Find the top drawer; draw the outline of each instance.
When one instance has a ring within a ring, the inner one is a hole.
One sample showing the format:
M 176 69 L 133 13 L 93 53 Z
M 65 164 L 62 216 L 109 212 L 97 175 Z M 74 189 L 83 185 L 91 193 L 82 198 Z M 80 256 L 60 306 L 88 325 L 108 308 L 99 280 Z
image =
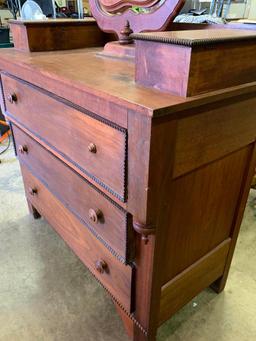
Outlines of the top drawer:
M 93 114 L 81 112 L 67 104 L 65 100 L 61 100 L 55 96 L 25 82 L 6 75 L 2 73 L 2 80 L 7 112 L 7 115 L 10 120 L 14 119 L 46 143 L 54 150 L 65 158 L 84 173 L 86 178 L 90 178 L 121 200 L 125 202 L 125 196 L 126 138 L 126 130 L 123 128 L 112 126 L 92 117 Z

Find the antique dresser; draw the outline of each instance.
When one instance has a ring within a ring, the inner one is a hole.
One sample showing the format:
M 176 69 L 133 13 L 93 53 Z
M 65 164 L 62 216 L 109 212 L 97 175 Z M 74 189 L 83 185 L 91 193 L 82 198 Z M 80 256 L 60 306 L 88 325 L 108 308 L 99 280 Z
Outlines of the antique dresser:
M 135 58 L 110 58 L 101 54 L 102 47 L 73 50 L 31 53 L 17 49 L 2 51 L 0 57 L 2 100 L 2 108 L 12 128 L 16 152 L 20 163 L 29 210 L 35 218 L 44 217 L 66 242 L 111 296 L 123 320 L 128 333 L 134 341 L 155 341 L 157 327 L 209 285 L 219 294 L 225 286 L 256 162 L 255 142 L 256 132 L 256 34 L 243 31 L 203 30 L 195 31 L 135 34 L 130 36 L 136 41 Z

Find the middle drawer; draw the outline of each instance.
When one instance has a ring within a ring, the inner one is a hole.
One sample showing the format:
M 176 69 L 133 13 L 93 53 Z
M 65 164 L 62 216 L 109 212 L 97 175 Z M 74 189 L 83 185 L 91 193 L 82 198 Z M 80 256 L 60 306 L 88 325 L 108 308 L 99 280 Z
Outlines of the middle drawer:
M 37 142 L 13 124 L 13 129 L 18 156 L 20 161 L 26 164 L 30 169 L 67 208 L 80 218 L 96 237 L 115 255 L 123 262 L 127 262 L 131 260 L 133 247 L 132 238 L 133 231 L 130 225 L 127 212 L 120 207 L 105 195 L 95 188 L 88 182 L 64 163 L 48 151 Z

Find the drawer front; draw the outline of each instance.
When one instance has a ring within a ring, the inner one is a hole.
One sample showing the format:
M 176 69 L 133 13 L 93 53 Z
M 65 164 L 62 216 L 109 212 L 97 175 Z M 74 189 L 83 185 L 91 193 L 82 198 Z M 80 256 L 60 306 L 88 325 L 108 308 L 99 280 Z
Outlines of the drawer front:
M 13 129 L 18 156 L 21 162 L 26 164 L 32 171 L 47 187 L 61 201 L 77 216 L 81 219 L 92 232 L 123 262 L 127 262 L 131 255 L 129 245 L 132 249 L 132 243 L 131 239 L 133 230 L 128 223 L 127 213 L 116 204 L 90 185 L 86 180 L 76 173 L 73 170 L 17 127 L 13 124 Z
M 2 74 L 2 80 L 7 112 L 10 120 L 14 119 L 40 138 L 54 150 L 72 163 L 82 171 L 86 177 L 91 179 L 103 187 L 119 199 L 125 202 L 126 146 L 126 130 L 122 128 L 118 128 L 104 123 L 90 116 L 92 114 L 82 112 L 68 105 L 54 96 L 27 83 Z
M 121 263 L 99 242 L 69 210 L 45 187 L 41 181 L 34 177 L 25 165 L 21 165 L 25 189 L 28 200 L 59 234 L 94 275 L 119 303 L 130 313 L 132 309 L 132 267 Z

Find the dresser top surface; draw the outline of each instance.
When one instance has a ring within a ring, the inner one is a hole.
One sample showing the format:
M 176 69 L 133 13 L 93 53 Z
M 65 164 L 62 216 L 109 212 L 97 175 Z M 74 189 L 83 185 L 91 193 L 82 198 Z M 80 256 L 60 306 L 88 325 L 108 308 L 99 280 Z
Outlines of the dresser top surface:
M 157 116 L 175 112 L 208 103 L 246 93 L 255 91 L 256 87 L 256 82 L 192 97 L 186 98 L 143 87 L 136 84 L 134 80 L 135 74 L 135 68 L 133 63 L 128 61 L 100 56 L 101 48 L 91 48 L 78 50 L 28 53 L 12 49 L 2 49 L 0 56 L 0 66 L 1 70 L 5 71 L 51 92 L 55 93 L 56 87 L 56 82 L 58 82 L 59 92 L 63 88 L 69 87 L 72 93 L 72 89 L 78 89 L 130 109 L 145 113 L 151 116 Z

